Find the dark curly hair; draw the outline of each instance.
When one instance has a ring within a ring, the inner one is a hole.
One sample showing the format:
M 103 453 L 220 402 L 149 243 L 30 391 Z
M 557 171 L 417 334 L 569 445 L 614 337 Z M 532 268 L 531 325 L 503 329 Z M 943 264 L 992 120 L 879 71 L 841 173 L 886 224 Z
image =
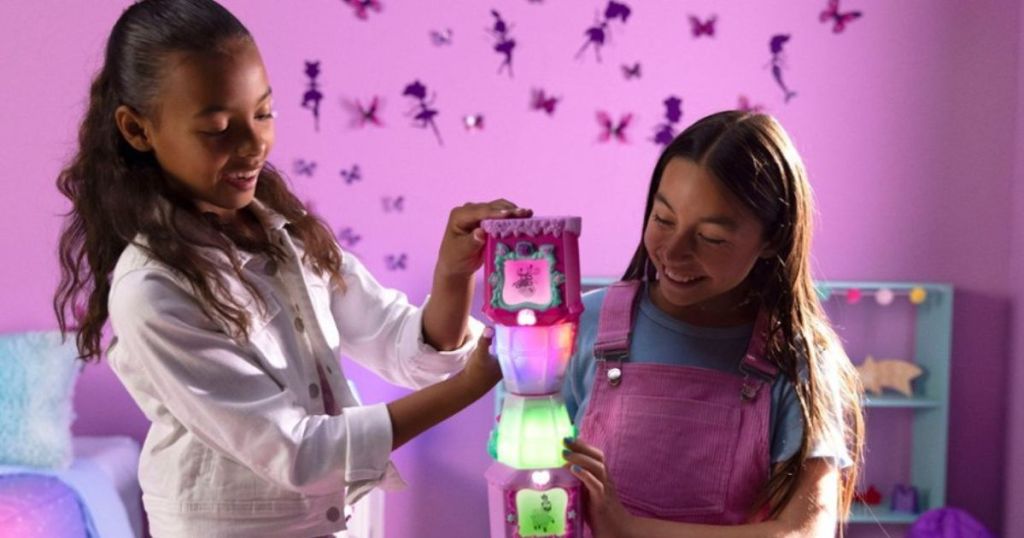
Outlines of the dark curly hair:
M 264 306 L 263 299 L 243 274 L 235 252 L 240 240 L 201 213 L 184 193 L 164 176 L 152 152 L 139 152 L 127 143 L 115 123 L 115 110 L 123 104 L 142 114 L 154 114 L 158 108 L 157 95 L 169 55 L 174 53 L 203 54 L 226 51 L 241 40 L 252 42 L 251 34 L 235 16 L 212 0 L 142 0 L 127 8 L 115 23 L 107 42 L 103 66 L 92 81 L 87 109 L 78 132 L 78 151 L 57 177 L 57 189 L 72 202 L 58 243 L 61 278 L 52 303 L 62 333 L 75 331 L 80 360 L 99 361 L 103 328 L 107 320 L 112 271 L 125 248 L 139 235 L 147 239 L 140 245 L 153 259 L 170 268 L 190 284 L 205 314 L 225 320 L 232 333 L 247 338 L 248 315 L 236 298 L 227 293 L 225 272 L 199 248 L 215 248 L 225 252 L 234 274 Z M 288 231 L 305 246 L 305 262 L 340 286 L 341 253 L 328 226 L 306 208 L 290 191 L 280 172 L 267 162 L 260 173 L 254 197 L 289 220 Z M 261 246 L 268 254 L 277 256 L 281 253 L 268 243 Z

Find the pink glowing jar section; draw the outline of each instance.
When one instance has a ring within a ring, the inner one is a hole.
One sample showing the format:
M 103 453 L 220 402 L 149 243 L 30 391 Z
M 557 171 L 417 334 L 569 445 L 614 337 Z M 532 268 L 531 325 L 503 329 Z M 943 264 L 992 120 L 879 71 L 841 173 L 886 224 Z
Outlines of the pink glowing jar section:
M 564 323 L 550 326 L 495 326 L 495 350 L 501 366 L 506 389 L 513 393 L 523 395 L 543 395 L 560 391 L 566 368 L 574 350 L 577 323 Z

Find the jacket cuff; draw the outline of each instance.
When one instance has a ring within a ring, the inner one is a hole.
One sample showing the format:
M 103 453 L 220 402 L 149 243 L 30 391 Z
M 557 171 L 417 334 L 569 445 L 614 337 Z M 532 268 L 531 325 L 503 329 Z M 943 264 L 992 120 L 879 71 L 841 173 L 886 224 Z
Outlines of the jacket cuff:
M 469 355 L 474 349 L 484 329 L 484 324 L 470 316 L 468 322 L 468 336 L 461 346 L 451 351 L 439 351 L 424 341 L 423 314 L 423 308 L 429 299 L 429 295 L 423 303 L 407 321 L 402 330 L 399 345 L 400 360 L 406 361 L 414 372 L 425 374 L 436 382 L 443 380 L 462 369 L 467 361 Z

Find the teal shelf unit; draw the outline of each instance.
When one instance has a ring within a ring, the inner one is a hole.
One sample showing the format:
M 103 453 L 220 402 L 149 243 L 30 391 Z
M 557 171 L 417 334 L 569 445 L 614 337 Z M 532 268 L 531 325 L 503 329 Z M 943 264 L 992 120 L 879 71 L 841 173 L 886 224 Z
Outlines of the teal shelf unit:
M 925 373 L 913 382 L 914 396 L 908 397 L 898 394 L 867 395 L 863 402 L 869 424 L 874 413 L 885 413 L 889 410 L 907 410 L 912 414 L 910 438 L 909 473 L 910 484 L 918 489 L 920 513 L 943 506 L 945 502 L 949 411 L 949 394 L 953 301 L 952 285 L 938 283 L 867 281 L 819 281 L 815 283 L 821 294 L 833 297 L 822 301 L 840 300 L 843 293 L 854 288 L 868 295 L 883 289 L 891 290 L 899 300 L 906 301 L 911 289 L 922 288 L 926 293 L 925 301 L 914 306 L 913 349 L 913 361 L 924 369 Z M 849 523 L 909 524 L 916 520 L 917 514 L 890 511 L 887 504 L 889 500 L 887 495 L 882 505 L 876 506 L 855 505 L 850 517 Z M 618 279 L 602 277 L 583 277 L 580 282 L 584 291 L 606 286 Z M 869 295 L 860 300 L 865 303 L 874 302 Z M 884 453 L 883 448 L 874 450 L 875 454 Z M 871 442 L 868 438 L 868 451 Z
M 912 524 L 917 518 L 919 514 L 913 514 L 902 512 L 894 512 L 884 505 L 869 507 L 862 505 L 855 505 L 851 510 L 850 523 L 869 523 L 907 525 Z
M 907 300 L 905 296 L 916 287 L 926 291 L 925 301 L 914 306 L 913 326 L 913 361 L 924 369 L 924 374 L 913 382 L 914 396 L 908 397 L 898 394 L 867 395 L 864 400 L 868 424 L 874 414 L 903 409 L 912 411 L 909 463 L 910 484 L 918 488 L 920 513 L 945 505 L 949 410 L 949 395 L 953 304 L 953 287 L 948 284 L 909 282 L 822 281 L 817 283 L 818 289 L 831 295 L 833 300 L 842 300 L 842 294 L 851 289 L 872 293 L 882 289 L 892 290 L 900 300 Z M 850 518 L 850 523 L 911 524 L 919 515 L 892 511 L 883 503 L 882 507 L 855 506 Z M 870 297 L 864 297 L 862 302 L 873 302 Z M 875 454 L 884 452 L 876 448 Z M 866 440 L 870 449 L 871 439 Z

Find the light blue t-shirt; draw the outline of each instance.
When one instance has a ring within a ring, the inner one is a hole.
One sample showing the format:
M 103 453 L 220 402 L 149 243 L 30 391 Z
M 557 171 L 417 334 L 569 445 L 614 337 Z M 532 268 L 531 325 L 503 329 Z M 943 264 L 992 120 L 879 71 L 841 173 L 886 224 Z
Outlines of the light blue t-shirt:
M 645 286 L 640 292 L 641 298 L 632 334 L 628 362 L 646 362 L 713 369 L 740 375 L 738 368 L 748 346 L 753 330 L 753 324 L 723 328 L 698 327 L 678 320 L 659 309 L 651 300 Z M 562 393 L 570 416 L 577 426 L 581 426 L 589 399 L 597 365 L 593 352 L 601 307 L 607 288 L 586 293 L 583 297 L 584 311 L 580 318 L 576 349 L 568 367 Z M 793 385 L 784 375 L 778 375 L 772 384 L 769 426 L 770 458 L 772 463 L 782 462 L 793 456 L 799 448 L 803 431 L 803 421 L 799 401 Z

